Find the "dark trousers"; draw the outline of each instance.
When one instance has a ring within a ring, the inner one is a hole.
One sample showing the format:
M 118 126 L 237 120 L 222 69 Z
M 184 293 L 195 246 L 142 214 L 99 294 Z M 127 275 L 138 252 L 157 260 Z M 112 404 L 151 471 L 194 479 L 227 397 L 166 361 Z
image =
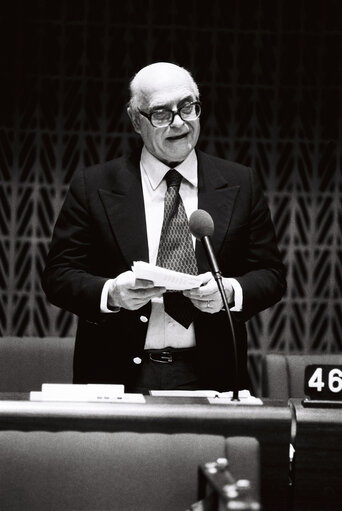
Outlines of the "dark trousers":
M 199 382 L 196 372 L 195 365 L 195 358 L 194 349 L 190 350 L 180 350 L 167 348 L 166 351 L 171 353 L 175 359 L 170 362 L 162 361 L 163 357 L 157 356 L 166 350 L 153 350 L 145 352 L 140 369 L 140 374 L 131 392 L 137 393 L 148 394 L 150 390 L 196 390 L 200 389 Z

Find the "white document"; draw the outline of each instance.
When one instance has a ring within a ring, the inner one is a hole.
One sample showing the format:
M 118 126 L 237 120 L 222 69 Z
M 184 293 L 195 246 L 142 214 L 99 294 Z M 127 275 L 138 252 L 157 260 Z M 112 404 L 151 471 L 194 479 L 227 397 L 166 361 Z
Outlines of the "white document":
M 231 401 L 233 395 L 233 391 L 224 392 L 220 392 L 212 390 L 197 390 L 193 391 L 181 390 L 151 390 L 149 394 L 153 396 L 164 397 L 203 397 L 208 398 L 210 404 L 227 404 L 238 405 L 249 404 L 256 405 L 263 405 L 262 400 L 256 397 L 252 396 L 247 389 L 243 389 L 239 391 L 239 397 L 240 401 Z
M 196 397 L 213 398 L 218 396 L 218 392 L 213 390 L 150 390 L 149 392 L 151 396 L 164 397 Z
M 141 394 L 124 394 L 124 385 L 118 384 L 43 384 L 41 392 L 35 391 L 30 392 L 30 401 L 40 401 L 51 402 L 55 401 L 60 402 L 106 402 L 110 403 L 119 402 L 127 402 L 138 403 L 145 402 L 145 397 Z
M 46 383 L 41 385 L 41 390 L 45 395 L 53 393 L 54 394 L 58 393 L 62 395 L 66 394 L 67 395 L 71 393 L 90 393 L 106 395 L 124 395 L 124 384 L 58 384 Z
M 132 266 L 132 270 L 136 278 L 149 280 L 153 282 L 155 286 L 164 287 L 168 290 L 178 291 L 196 288 L 200 287 L 205 281 L 201 276 L 191 275 L 160 267 L 141 261 L 135 261 Z
M 30 394 L 30 401 L 47 402 L 67 402 L 110 403 L 124 402 L 133 403 L 145 403 L 146 401 L 143 394 L 125 394 L 121 395 L 92 393 L 90 392 L 82 393 L 82 392 L 66 394 L 51 393 L 47 393 L 36 391 L 32 391 Z

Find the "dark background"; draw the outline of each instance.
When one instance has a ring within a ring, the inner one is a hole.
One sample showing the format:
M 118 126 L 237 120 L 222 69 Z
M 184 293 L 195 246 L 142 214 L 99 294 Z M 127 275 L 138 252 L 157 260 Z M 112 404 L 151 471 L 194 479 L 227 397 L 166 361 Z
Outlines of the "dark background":
M 76 168 L 122 155 L 135 141 L 125 110 L 128 82 L 140 67 L 156 61 L 172 61 L 189 69 L 200 86 L 203 109 L 200 148 L 210 153 L 256 167 L 259 172 L 268 198 L 288 273 L 288 292 L 283 301 L 249 322 L 250 368 L 255 388 L 260 387 L 260 362 L 264 352 L 336 352 L 342 349 L 342 311 L 341 298 L 342 276 L 341 194 L 342 184 L 342 9 L 340 1 L 290 0 L 213 0 L 209 1 L 99 0 L 13 0 L 0 8 L 1 93 L 0 102 L 0 335 L 69 335 L 74 333 L 75 318 L 47 303 L 40 286 L 40 276 L 55 220 L 72 175 Z

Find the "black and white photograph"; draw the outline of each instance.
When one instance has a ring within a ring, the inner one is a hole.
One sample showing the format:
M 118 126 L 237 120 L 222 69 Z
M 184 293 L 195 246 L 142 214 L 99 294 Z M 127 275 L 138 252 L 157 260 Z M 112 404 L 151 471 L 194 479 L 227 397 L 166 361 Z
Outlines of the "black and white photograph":
M 342 499 L 342 3 L 337 0 L 13 0 L 0 5 L 0 511 L 341 511 Z

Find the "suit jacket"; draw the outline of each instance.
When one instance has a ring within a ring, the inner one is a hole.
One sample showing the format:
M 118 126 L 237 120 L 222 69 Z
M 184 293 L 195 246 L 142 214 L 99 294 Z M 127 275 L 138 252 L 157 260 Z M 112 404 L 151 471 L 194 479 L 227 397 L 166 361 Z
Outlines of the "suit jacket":
M 132 359 L 142 356 L 151 308 L 150 303 L 135 311 L 121 309 L 119 313 L 105 314 L 100 312 L 100 296 L 105 281 L 130 269 L 134 260 L 148 261 L 148 248 L 139 164 L 139 155 L 123 157 L 76 172 L 57 221 L 42 281 L 43 288 L 51 302 L 79 316 L 74 355 L 74 383 L 123 383 L 129 390 L 141 368 Z M 234 277 L 240 282 L 243 292 L 243 311 L 232 313 L 238 349 L 240 388 L 248 387 L 247 360 L 247 343 L 245 321 L 258 312 L 272 305 L 282 297 L 286 287 L 283 264 L 277 247 L 274 229 L 268 208 L 255 172 L 250 168 L 214 157 L 198 151 L 198 208 L 208 211 L 213 218 L 215 227 L 212 243 L 223 276 Z M 197 348 L 197 361 L 203 387 L 222 391 L 231 389 L 233 381 L 232 342 L 226 314 L 222 312 L 211 314 L 198 311 L 194 324 Z M 202 244 L 197 242 L 196 255 L 200 274 L 210 270 Z

